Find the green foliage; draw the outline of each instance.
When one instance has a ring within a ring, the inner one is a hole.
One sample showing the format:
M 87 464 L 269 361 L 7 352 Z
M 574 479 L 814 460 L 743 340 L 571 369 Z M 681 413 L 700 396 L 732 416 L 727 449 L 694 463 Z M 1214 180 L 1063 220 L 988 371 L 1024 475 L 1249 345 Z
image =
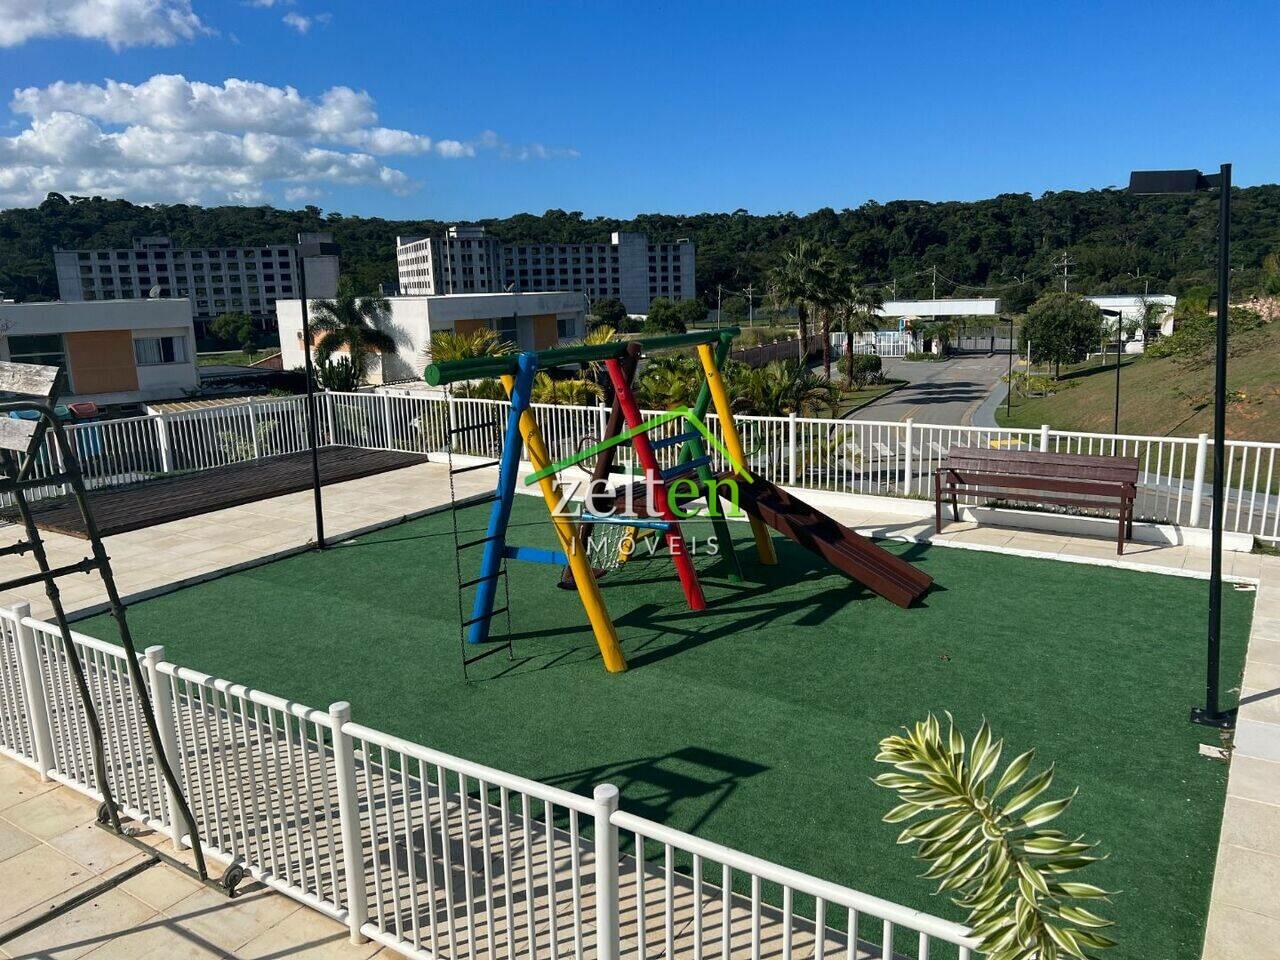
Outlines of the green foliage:
M 720 309 L 720 321 L 722 325 L 739 326 L 746 326 L 749 318 L 749 313 L 747 303 L 744 297 L 738 296 L 729 296 L 722 301 Z
M 228 312 L 220 315 L 211 322 L 210 329 L 217 336 L 224 340 L 238 345 L 245 354 L 253 356 L 260 350 L 257 341 L 257 329 L 252 318 L 248 315 L 241 312 Z
M 797 358 L 784 361 L 774 361 L 762 367 L 752 368 L 742 364 L 727 365 L 725 375 L 728 391 L 736 411 L 749 415 L 780 416 L 795 413 L 802 416 L 830 414 L 840 401 L 840 390 L 828 379 L 816 373 Z
M 642 328 L 643 333 L 683 333 L 705 321 L 708 314 L 708 308 L 699 300 L 672 301 L 666 298 L 656 298 L 651 302 L 648 314 Z
M 883 378 L 882 367 L 882 360 L 878 355 L 869 353 L 847 353 L 840 359 L 840 367 L 846 378 L 848 386 L 857 389 L 862 389 L 871 383 L 878 382 Z
M 796 338 L 796 331 L 788 327 L 776 326 L 757 326 L 742 329 L 740 334 L 735 340 L 735 348 L 749 347 L 781 341 L 792 340 Z
M 1009 375 L 1005 375 L 1000 378 L 1002 382 L 1008 383 L 1012 382 L 1015 394 L 1025 397 L 1041 397 L 1050 396 L 1067 389 L 1073 388 L 1079 385 L 1079 380 L 1057 379 L 1042 375 L 1037 375 L 1024 371 L 1014 371 L 1011 382 Z
M 500 381 L 494 378 L 486 378 L 473 382 L 463 382 L 452 385 L 450 389 L 453 396 L 470 399 L 507 400 L 507 395 Z
M 1061 271 L 1050 266 L 1065 252 L 1074 257 L 1072 288 L 1099 293 L 1134 293 L 1133 272 L 1161 279 L 1159 291 L 1180 294 L 1190 286 L 1214 281 L 1216 198 L 1212 193 L 1161 197 L 1134 197 L 1121 190 L 1047 193 L 1038 198 L 1016 193 L 974 202 L 871 201 L 855 209 L 752 215 L 746 211 L 690 215 L 642 214 L 630 220 L 585 217 L 579 212 L 557 210 L 475 221 L 505 242 L 598 243 L 614 230 L 642 231 L 657 243 L 688 237 L 697 245 L 697 287 L 705 296 L 720 283 L 738 291 L 750 284 L 763 293 L 770 269 L 801 239 L 835 250 L 837 258 L 879 282 L 898 277 L 898 297 L 930 296 L 930 276 L 921 268 L 936 265 L 941 276 L 960 284 L 988 286 L 1027 281 L 999 291 L 1010 309 L 1021 312 L 1043 291 L 1061 283 Z M 364 291 L 396 278 L 395 235 L 442 236 L 449 223 L 433 220 L 400 220 L 330 215 L 313 206 L 297 210 L 231 206 L 208 208 L 182 204 L 143 206 L 119 200 L 51 198 L 35 208 L 0 211 L 0 290 L 19 300 L 58 295 L 51 248 L 127 247 L 137 235 L 168 235 L 179 245 L 258 245 L 293 241 L 299 231 L 330 230 L 342 249 L 342 270 Z M 1263 285 L 1262 261 L 1280 248 L 1280 185 L 1263 185 L 1233 191 L 1233 262 L 1243 266 L 1232 273 L 1233 292 L 1247 294 Z
M 350 358 L 340 355 L 335 357 L 326 357 L 323 361 L 319 361 L 314 368 L 319 386 L 330 391 L 343 392 L 354 392 L 362 381 Z
M 310 325 L 315 341 L 316 359 L 323 367 L 334 353 L 344 349 L 349 357 L 353 375 L 357 384 L 363 382 L 367 369 L 367 358 L 370 353 L 395 354 L 397 347 L 394 337 L 376 326 L 377 320 L 390 310 L 390 304 L 384 296 L 359 296 L 350 282 L 339 283 L 338 295 L 333 299 L 317 301 L 310 306 Z
M 1103 334 L 1103 315 L 1096 305 L 1074 294 L 1053 292 L 1044 295 L 1028 310 L 1022 328 L 1022 343 L 1031 342 L 1034 363 L 1068 364 L 1082 362 L 1090 350 L 1098 344 Z
M 939 881 L 938 893 L 948 893 L 959 907 L 968 911 L 967 921 L 988 960 L 1052 960 L 1087 957 L 1115 943 L 1097 931 L 1112 924 L 1076 903 L 1109 897 L 1100 887 L 1070 879 L 1069 875 L 1101 858 L 1091 853 L 1097 845 L 1044 826 L 1065 812 L 1074 795 L 1054 800 L 1038 800 L 1053 782 L 1053 766 L 1024 781 L 1035 751 L 1018 755 L 995 779 L 1003 747 L 984 720 L 969 745 L 957 730 L 949 713 L 946 735 L 932 714 L 901 735 L 882 739 L 876 761 L 892 765 L 897 772 L 879 774 L 873 782 L 896 793 L 902 802 L 882 818 L 889 823 L 916 822 L 900 831 L 899 844 L 916 844 L 915 857 L 930 864 L 923 878 Z
M 535 403 L 559 405 L 593 405 L 603 396 L 603 392 L 597 384 L 589 380 L 577 378 L 557 379 L 547 372 L 543 371 L 535 375 L 531 393 L 531 400 Z
M 500 337 L 494 330 L 482 328 L 463 334 L 443 330 L 432 333 L 423 361 L 443 362 L 482 357 L 507 355 L 516 351 L 514 345 Z
M 948 358 L 944 355 L 927 352 L 910 351 L 905 354 L 903 359 L 907 361 L 916 362 L 943 362 Z
M 703 380 L 703 374 L 699 364 L 691 355 L 678 353 L 664 353 L 648 360 L 637 377 L 634 390 L 637 400 L 643 408 L 664 410 L 682 406 L 692 406 L 695 402 Z
M 1212 351 L 1215 342 L 1217 320 L 1215 315 L 1208 312 L 1206 308 L 1197 312 L 1179 309 L 1176 313 L 1174 332 L 1147 346 L 1145 353 L 1151 358 L 1174 357 L 1186 360 L 1201 359 L 1203 354 Z M 1228 334 L 1231 336 L 1260 328 L 1263 324 L 1262 317 L 1255 311 L 1242 307 L 1232 307 L 1228 313 Z
M 592 326 L 604 325 L 617 330 L 623 329 L 628 320 L 628 313 L 622 302 L 615 298 L 602 298 L 595 301 L 591 306 Z

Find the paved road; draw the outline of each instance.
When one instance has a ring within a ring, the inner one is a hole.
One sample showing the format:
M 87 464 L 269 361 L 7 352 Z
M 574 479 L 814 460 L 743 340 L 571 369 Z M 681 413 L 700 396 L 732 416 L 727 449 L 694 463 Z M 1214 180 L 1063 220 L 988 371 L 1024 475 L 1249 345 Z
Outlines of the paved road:
M 901 421 L 909 418 L 922 423 L 968 424 L 972 422 L 974 413 L 1007 370 L 1007 358 L 1003 356 L 970 355 L 955 357 L 942 363 L 912 362 L 886 358 L 883 365 L 886 376 L 910 381 L 909 385 L 862 409 L 853 415 L 853 419 Z

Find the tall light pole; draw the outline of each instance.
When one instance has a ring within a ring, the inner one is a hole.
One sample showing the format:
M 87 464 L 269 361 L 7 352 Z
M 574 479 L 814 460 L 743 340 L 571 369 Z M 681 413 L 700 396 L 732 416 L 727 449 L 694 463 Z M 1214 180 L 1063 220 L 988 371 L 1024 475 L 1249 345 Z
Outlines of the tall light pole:
M 1211 553 L 1205 704 L 1191 710 L 1191 721 L 1221 729 L 1229 729 L 1235 726 L 1235 710 L 1222 710 L 1220 702 L 1221 598 L 1222 594 L 1222 543 L 1225 506 L 1224 500 L 1226 383 L 1229 306 L 1231 163 L 1221 164 L 1218 175 L 1205 175 L 1198 170 L 1136 171 L 1131 174 L 1129 192 L 1137 194 L 1182 194 L 1217 188 L 1219 192 L 1218 255 L 1218 291 L 1216 341 Z
M 1122 340 L 1122 316 L 1119 310 L 1102 309 L 1103 316 L 1113 317 L 1116 327 L 1116 354 L 1115 377 L 1115 390 L 1113 424 L 1113 434 L 1118 435 L 1119 428 L 1120 384 Z
M 1008 375 L 1007 379 L 1008 385 L 1006 396 L 1006 417 L 1011 419 L 1011 401 L 1014 384 L 1012 379 L 1013 369 L 1014 335 L 1014 319 L 1011 314 L 1008 319 L 1009 325 L 1009 339 L 1007 352 L 1008 358 Z
M 299 289 L 306 389 L 307 434 L 312 470 L 312 484 L 315 516 L 316 546 L 322 550 L 326 547 L 318 450 L 317 417 L 314 390 L 315 377 L 312 356 L 312 343 L 310 331 L 306 265 L 308 258 L 332 254 L 336 249 L 332 243 L 307 242 L 295 246 L 299 272 Z

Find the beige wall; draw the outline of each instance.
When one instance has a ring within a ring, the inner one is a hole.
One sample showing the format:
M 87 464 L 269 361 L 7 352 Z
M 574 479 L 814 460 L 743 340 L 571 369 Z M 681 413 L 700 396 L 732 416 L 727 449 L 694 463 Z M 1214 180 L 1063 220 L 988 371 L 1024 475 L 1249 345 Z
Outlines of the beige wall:
M 133 342 L 132 330 L 107 330 L 88 332 L 70 332 L 63 335 L 67 353 L 67 361 L 72 384 L 76 394 L 102 394 L 138 390 L 138 381 Z

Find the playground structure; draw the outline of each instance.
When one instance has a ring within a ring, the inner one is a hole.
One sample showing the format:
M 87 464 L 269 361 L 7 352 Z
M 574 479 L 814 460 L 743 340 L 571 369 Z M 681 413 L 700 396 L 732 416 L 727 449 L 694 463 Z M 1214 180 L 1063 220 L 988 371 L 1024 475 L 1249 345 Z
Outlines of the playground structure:
M 494 616 L 509 612 L 509 597 L 495 610 L 499 580 L 506 590 L 506 560 L 517 560 L 563 567 L 563 582 L 577 589 L 608 672 L 627 669 L 616 630 L 604 604 L 587 547 L 592 528 L 599 523 L 620 523 L 657 529 L 663 536 L 689 609 L 704 610 L 707 604 L 676 511 L 686 501 L 721 499 L 723 479 L 732 476 L 739 506 L 748 516 L 759 561 L 767 566 L 778 563 L 768 527 L 772 527 L 843 573 L 904 608 L 928 590 L 932 578 L 772 483 L 751 475 L 720 370 L 738 330 L 729 329 L 443 362 L 428 366 L 423 376 L 430 385 L 443 385 L 486 377 L 499 377 L 511 403 L 497 459 L 450 469 L 450 475 L 497 466 L 499 479 L 493 492 L 461 504 L 450 493 L 455 512 L 464 507 L 491 505 L 485 536 L 456 544 L 456 552 L 483 546 L 479 577 L 464 580 L 457 566 L 461 613 L 461 590 L 477 588 L 469 615 L 459 617 L 466 645 L 488 642 Z M 532 384 L 537 371 L 603 362 L 613 394 L 610 414 L 582 512 L 575 517 L 561 514 L 558 476 L 531 405 Z M 643 354 L 694 346 L 705 378 L 694 406 L 683 413 L 682 431 L 654 439 L 648 434 L 660 421 L 644 421 L 631 386 Z M 511 545 L 506 536 L 525 447 L 556 532 L 560 550 Z M 617 445 L 630 441 L 651 510 L 634 507 L 634 491 L 617 488 L 602 497 L 598 492 L 614 474 Z M 723 509 L 707 509 L 733 580 L 742 574 Z M 718 419 L 723 444 L 707 433 L 702 421 L 712 408 Z M 717 476 L 708 444 L 715 444 L 732 468 Z M 661 468 L 657 451 L 680 446 L 674 467 Z M 463 658 L 464 667 L 511 645 L 493 647 Z M 457 433 L 497 427 L 495 423 L 449 429 L 449 444 Z M 696 477 L 701 486 L 688 482 L 672 494 L 677 482 Z M 626 505 L 632 505 L 626 518 L 616 513 Z

